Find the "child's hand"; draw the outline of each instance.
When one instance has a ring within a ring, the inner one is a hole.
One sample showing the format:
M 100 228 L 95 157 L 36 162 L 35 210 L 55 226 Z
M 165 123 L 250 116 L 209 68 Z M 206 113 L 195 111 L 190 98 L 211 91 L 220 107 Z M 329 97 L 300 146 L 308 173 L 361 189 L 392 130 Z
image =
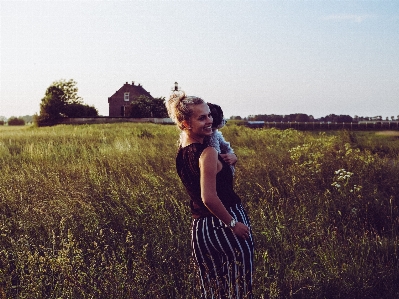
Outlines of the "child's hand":
M 233 153 L 229 153 L 227 154 L 220 154 L 220 155 L 223 159 L 224 161 L 230 165 L 234 165 L 237 161 L 238 160 L 236 155 Z

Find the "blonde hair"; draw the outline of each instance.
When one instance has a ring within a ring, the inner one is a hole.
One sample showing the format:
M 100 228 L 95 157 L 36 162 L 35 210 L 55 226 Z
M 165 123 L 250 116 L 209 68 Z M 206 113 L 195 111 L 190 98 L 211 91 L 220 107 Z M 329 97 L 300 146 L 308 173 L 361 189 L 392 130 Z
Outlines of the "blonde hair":
M 189 121 L 189 120 L 193 113 L 191 106 L 206 103 L 203 99 L 195 96 L 186 96 L 185 91 L 177 91 L 172 93 L 169 99 L 166 103 L 166 107 L 168 112 L 169 117 L 176 123 L 180 130 L 184 129 L 183 121 Z

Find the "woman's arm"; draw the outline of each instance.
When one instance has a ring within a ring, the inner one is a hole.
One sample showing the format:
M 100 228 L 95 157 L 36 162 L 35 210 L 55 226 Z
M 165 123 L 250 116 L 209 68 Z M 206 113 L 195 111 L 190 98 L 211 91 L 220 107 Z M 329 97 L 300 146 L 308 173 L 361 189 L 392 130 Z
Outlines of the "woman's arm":
M 216 187 L 216 178 L 217 172 L 221 169 L 222 165 L 218 160 L 218 154 L 216 150 L 211 147 L 207 147 L 203 152 L 199 160 L 200 170 L 201 197 L 206 207 L 217 217 L 223 222 L 228 225 L 233 218 L 224 206 L 217 194 Z M 240 237 L 245 238 L 247 233 L 249 233 L 249 228 L 244 224 L 238 221 L 233 230 L 236 235 Z

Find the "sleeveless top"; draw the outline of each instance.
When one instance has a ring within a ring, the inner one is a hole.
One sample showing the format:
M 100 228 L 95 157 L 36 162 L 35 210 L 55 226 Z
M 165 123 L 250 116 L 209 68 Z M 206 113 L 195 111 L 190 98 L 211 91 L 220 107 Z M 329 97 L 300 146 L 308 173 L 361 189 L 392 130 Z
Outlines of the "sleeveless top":
M 183 148 L 180 147 L 176 157 L 176 166 L 177 172 L 190 197 L 190 206 L 192 215 L 194 218 L 198 218 L 213 215 L 204 204 L 201 197 L 200 176 L 199 159 L 203 151 L 209 145 L 198 143 L 193 143 Z M 218 158 L 221 162 L 223 166 L 216 176 L 216 188 L 217 194 L 224 206 L 227 208 L 241 203 L 241 200 L 237 194 L 233 191 L 233 175 L 231 169 L 227 163 L 218 154 Z

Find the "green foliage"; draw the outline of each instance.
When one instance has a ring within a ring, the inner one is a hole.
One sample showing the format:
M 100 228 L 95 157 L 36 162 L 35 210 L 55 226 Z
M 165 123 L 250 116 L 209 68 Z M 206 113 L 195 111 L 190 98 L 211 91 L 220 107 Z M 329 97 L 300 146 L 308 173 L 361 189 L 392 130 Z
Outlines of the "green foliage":
M 83 104 L 83 100 L 82 98 L 78 96 L 78 93 L 77 82 L 72 79 L 68 80 L 63 79 L 56 81 L 55 81 L 50 85 L 58 88 L 62 90 L 64 96 L 63 99 L 64 100 L 66 104 Z
M 0 125 L 4 125 L 5 123 L 5 121 L 4 120 L 0 120 Z
M 43 126 L 56 124 L 59 120 L 65 117 L 91 117 L 98 116 L 98 112 L 94 107 L 83 104 L 83 100 L 77 95 L 78 89 L 76 86 L 77 83 L 72 79 L 68 80 L 61 79 L 61 80 L 53 82 L 51 86 L 47 88 L 45 95 L 40 104 L 40 115 L 34 119 L 37 126 Z
M 46 89 L 45 97 L 42 100 L 40 106 L 40 120 L 44 122 L 45 121 L 52 122 L 64 117 L 63 112 L 67 104 L 65 94 L 63 90 L 56 86 L 52 85 Z
M 25 120 L 23 118 L 11 117 L 10 118 L 8 121 L 8 125 L 11 126 L 24 126 L 25 124 Z
M 13 298 L 199 298 L 198 281 L 191 257 L 190 236 L 190 218 L 186 193 L 175 171 L 176 140 L 179 134 L 175 127 L 152 124 L 118 123 L 114 124 L 46 127 L 0 128 L 0 297 Z M 313 133 L 291 130 L 261 129 L 255 130 L 228 124 L 222 131 L 226 139 L 231 142 L 239 158 L 235 176 L 236 190 L 242 198 L 251 218 L 255 242 L 255 273 L 254 282 L 255 298 L 397 298 L 399 294 L 398 232 L 399 228 L 399 159 L 395 140 L 382 142 L 381 136 L 345 132 Z M 383 143 L 393 149 L 386 152 L 373 151 Z
M 96 108 L 92 106 L 82 104 L 78 103 L 72 103 L 74 104 L 70 104 L 65 107 L 64 114 L 68 117 L 94 117 L 98 116 L 98 112 Z
M 167 111 L 165 105 L 165 98 L 151 98 L 147 96 L 141 95 L 133 100 L 126 113 L 127 117 L 140 118 L 167 118 L 168 116 Z

